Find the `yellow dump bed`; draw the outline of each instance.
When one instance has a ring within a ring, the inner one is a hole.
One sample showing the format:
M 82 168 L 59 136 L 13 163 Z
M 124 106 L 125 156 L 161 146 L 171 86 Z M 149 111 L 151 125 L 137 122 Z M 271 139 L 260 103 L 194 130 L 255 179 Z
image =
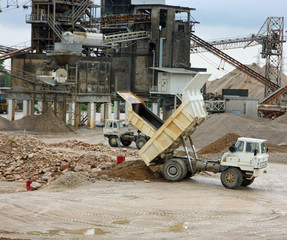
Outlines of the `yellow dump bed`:
M 148 109 L 146 107 L 144 102 L 134 94 L 131 92 L 118 91 L 118 94 L 129 103 L 128 116 L 128 121 L 139 130 L 144 134 L 150 137 L 152 137 L 156 132 L 162 125 L 163 121 Z
M 164 123 L 161 121 L 153 119 L 153 115 L 147 117 L 145 112 L 140 116 L 135 112 L 136 108 L 134 104 L 138 104 L 141 108 L 145 108 L 139 98 L 134 95 L 134 97 L 129 100 L 120 93 L 119 94 L 129 102 L 130 106 L 128 116 L 130 122 L 141 131 L 151 137 L 139 152 L 140 156 L 148 166 L 154 161 L 156 161 L 161 158 L 164 158 L 166 154 L 170 154 L 181 145 L 181 137 L 187 138 L 194 132 L 198 125 L 204 121 L 207 115 L 202 95 L 200 91 L 202 87 L 206 82 L 210 76 L 210 74 L 197 74 L 188 84 L 183 91 L 182 103 L 168 119 Z M 131 99 L 138 99 L 136 101 Z

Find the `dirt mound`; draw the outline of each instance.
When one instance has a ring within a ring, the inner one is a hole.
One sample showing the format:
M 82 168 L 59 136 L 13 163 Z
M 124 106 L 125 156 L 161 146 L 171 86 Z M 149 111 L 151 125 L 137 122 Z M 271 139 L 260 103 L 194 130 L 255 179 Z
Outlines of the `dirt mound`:
M 41 115 L 38 115 L 26 116 L 21 119 L 13 121 L 12 122 L 8 120 L 1 117 L 0 118 L 0 131 L 24 131 L 24 129 L 31 132 L 39 132 L 58 133 L 62 133 L 71 132 L 71 129 L 66 126 L 64 122 L 57 117 L 54 113 L 50 107 L 46 112 Z
M 268 151 L 270 153 L 287 153 L 287 145 L 277 145 L 269 143 L 267 143 Z
M 232 142 L 238 141 L 237 140 L 239 136 L 240 138 L 240 136 L 234 133 L 229 133 L 224 136 L 220 138 L 216 141 L 208 145 L 199 151 L 198 150 L 198 154 L 209 154 L 223 152 L 227 151 L 230 146 L 231 146 Z
M 207 83 L 207 93 L 217 93 L 221 95 L 222 91 L 222 89 L 248 89 L 249 97 L 264 98 L 264 92 L 265 86 L 261 83 L 238 69 L 234 69 L 234 70 L 222 77 L 222 78 L 211 81 Z M 265 66 L 261 67 L 254 63 L 252 65 L 248 65 L 251 69 L 263 76 L 265 76 Z M 282 84 L 282 86 L 286 84 L 287 82 L 287 78 L 283 73 L 281 76 Z
M 160 166 L 150 167 L 146 166 L 146 164 L 141 160 L 138 160 L 134 161 L 126 161 L 118 165 L 116 165 L 109 170 L 98 174 L 101 176 L 105 175 L 111 178 L 120 178 L 134 180 L 144 180 L 157 179 L 162 178 L 161 168 Z
M 10 131 L 14 129 L 13 122 L 10 121 L 0 116 L 0 131 Z
M 273 120 L 275 123 L 282 123 L 287 124 L 287 114 L 285 114 Z
M 71 189 L 80 187 L 85 186 L 91 183 L 91 182 L 88 177 L 80 173 L 74 172 L 67 172 L 58 178 L 54 181 L 47 185 L 42 189 L 46 190 L 59 191 L 63 191 Z
M 66 126 L 64 122 L 57 117 L 54 113 L 50 107 L 48 110 L 41 115 L 27 116 L 26 116 L 21 119 L 14 121 L 15 126 L 17 130 L 22 130 L 26 129 L 27 131 L 36 132 L 48 132 L 57 133 L 62 132 L 60 133 L 70 132 L 71 130 Z
M 287 144 L 287 125 L 283 123 L 279 123 L 269 120 L 260 118 L 256 118 L 243 115 L 238 115 L 225 113 L 223 114 L 213 114 L 204 122 L 198 127 L 192 136 L 195 146 L 199 148 L 203 148 L 209 144 L 214 142 L 225 135 L 229 133 L 234 133 L 244 137 L 250 137 L 263 139 L 267 139 L 269 143 L 276 144 Z

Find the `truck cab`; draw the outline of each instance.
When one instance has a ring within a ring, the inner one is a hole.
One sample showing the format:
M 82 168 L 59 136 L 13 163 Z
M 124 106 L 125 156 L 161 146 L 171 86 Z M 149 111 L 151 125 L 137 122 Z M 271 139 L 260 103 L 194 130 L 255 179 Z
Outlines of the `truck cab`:
M 239 170 L 242 174 L 242 181 L 241 185 L 244 186 L 250 185 L 254 180 L 257 177 L 267 173 L 268 167 L 268 159 L 269 155 L 267 154 L 268 150 L 266 147 L 266 140 L 260 139 L 240 137 L 237 141 L 235 145 L 231 146 L 229 149 L 230 151 L 225 153 L 222 157 L 220 161 L 222 173 L 223 173 L 229 169 L 235 169 Z M 227 179 L 234 173 L 227 174 L 222 174 L 228 176 L 223 177 L 225 181 L 232 181 Z

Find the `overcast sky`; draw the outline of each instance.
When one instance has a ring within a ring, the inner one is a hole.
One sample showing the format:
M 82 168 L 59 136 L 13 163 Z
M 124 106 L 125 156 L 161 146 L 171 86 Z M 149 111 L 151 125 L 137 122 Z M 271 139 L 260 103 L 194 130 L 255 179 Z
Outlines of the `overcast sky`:
M 186 7 L 197 8 L 192 13 L 193 18 L 199 22 L 195 28 L 195 34 L 207 41 L 217 39 L 221 39 L 246 36 L 257 33 L 267 18 L 268 17 L 284 17 L 287 13 L 287 4 L 286 0 L 242 0 L 238 1 L 232 0 L 183 0 L 179 1 L 171 0 L 166 0 L 167 4 Z M 12 46 L 26 41 L 30 41 L 30 29 L 31 25 L 25 23 L 25 15 L 30 14 L 31 9 L 25 10 L 21 7 L 17 9 L 12 7 L 6 8 L 6 0 L 0 0 L 3 12 L 0 15 L 0 30 L 1 34 L 0 41 L 0 45 Z M 246 49 L 230 50 L 226 52 L 245 64 L 256 62 L 260 46 Z M 213 64 L 203 59 L 203 57 L 192 55 L 191 60 L 192 66 L 208 65 L 208 70 L 214 73 L 216 69 L 215 65 L 221 61 L 211 54 L 204 54 Z M 18 0 L 20 5 L 28 1 Z M 101 0 L 95 0 L 95 3 L 99 3 Z M 285 46 L 284 50 L 285 54 L 287 50 Z M 261 60 L 261 64 L 264 64 L 264 60 Z M 218 75 L 223 74 L 222 70 Z M 285 23 L 286 26 L 286 18 Z

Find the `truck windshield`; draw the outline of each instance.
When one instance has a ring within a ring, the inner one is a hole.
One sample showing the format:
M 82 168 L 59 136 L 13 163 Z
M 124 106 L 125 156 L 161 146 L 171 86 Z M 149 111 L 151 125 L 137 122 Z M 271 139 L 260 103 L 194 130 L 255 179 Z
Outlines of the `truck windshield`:
M 238 141 L 235 146 L 236 147 L 236 151 L 242 152 L 243 151 L 244 143 L 243 141 Z

